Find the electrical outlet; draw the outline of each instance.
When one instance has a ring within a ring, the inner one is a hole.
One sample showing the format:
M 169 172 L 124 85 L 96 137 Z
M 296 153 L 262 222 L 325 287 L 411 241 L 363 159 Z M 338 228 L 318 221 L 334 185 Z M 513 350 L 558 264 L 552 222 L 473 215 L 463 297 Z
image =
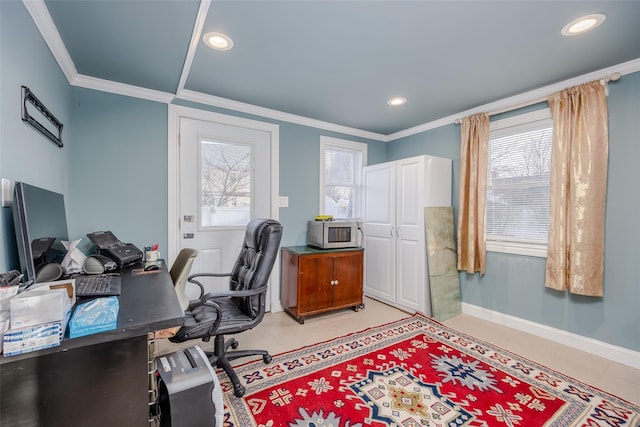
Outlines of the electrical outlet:
M 12 200 L 10 188 L 11 190 L 11 184 L 9 179 L 2 178 L 1 181 L 1 191 L 2 207 L 7 207 L 11 206 L 11 204 Z
M 288 196 L 280 196 L 279 199 L 279 207 L 289 207 L 289 203 Z

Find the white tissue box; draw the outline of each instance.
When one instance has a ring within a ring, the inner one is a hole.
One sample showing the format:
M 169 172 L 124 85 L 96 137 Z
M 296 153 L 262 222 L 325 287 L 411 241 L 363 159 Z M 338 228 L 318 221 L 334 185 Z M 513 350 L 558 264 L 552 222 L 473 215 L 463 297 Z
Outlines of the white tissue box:
M 67 279 L 65 280 L 61 280 L 49 282 L 37 283 L 31 286 L 27 292 L 38 290 L 45 290 L 64 289 L 67 293 L 68 303 L 71 307 L 76 303 L 75 286 L 75 279 Z M 25 294 L 23 291 L 19 296 Z
M 17 295 L 19 288 L 18 286 L 2 286 L 0 289 L 0 313 L 6 312 L 7 316 L 10 310 L 10 300 Z
M 75 280 L 71 280 L 51 282 L 36 285 L 36 287 L 18 294 L 9 301 L 10 305 L 10 310 L 11 328 L 14 329 L 27 327 L 47 323 L 63 321 L 68 314 L 76 299 L 75 294 Z

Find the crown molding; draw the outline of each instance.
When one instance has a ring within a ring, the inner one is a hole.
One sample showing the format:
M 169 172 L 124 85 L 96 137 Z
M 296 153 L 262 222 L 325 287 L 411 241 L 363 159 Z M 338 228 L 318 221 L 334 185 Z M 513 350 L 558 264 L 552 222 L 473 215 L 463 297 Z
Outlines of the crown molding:
M 176 98 L 212 106 L 311 127 L 384 142 L 390 142 L 454 123 L 461 118 L 482 112 L 494 113 L 510 110 L 543 101 L 551 94 L 563 89 L 590 81 L 605 78 L 615 72 L 624 75 L 640 71 L 640 58 L 510 97 L 480 106 L 455 114 L 387 135 L 336 124 L 215 96 L 184 89 L 186 81 L 209 7 L 211 0 L 202 0 L 200 6 L 176 95 L 168 93 L 91 77 L 83 75 L 79 75 L 43 0 L 22 0 L 24 5 L 60 67 L 71 85 L 164 103 L 170 103 Z
M 84 75 L 78 75 L 70 84 L 74 86 L 83 87 L 89 89 L 118 94 L 168 104 L 176 97 L 170 93 L 135 86 L 92 77 Z
M 43 38 L 67 79 L 70 83 L 76 78 L 78 74 L 74 64 L 53 21 L 49 12 L 43 0 L 22 0 L 23 4 L 40 32 Z
M 458 116 L 459 115 L 449 116 L 443 118 L 410 128 L 387 135 L 387 142 L 392 142 L 392 141 L 437 128 L 453 123 Z
M 180 99 L 231 110 L 260 116 L 273 119 L 340 133 L 386 142 L 389 138 L 385 135 L 322 121 L 267 108 L 228 99 L 211 95 L 206 95 L 199 92 L 183 89 L 177 93 L 176 97 Z
M 184 89 L 193 61 L 196 49 L 199 43 L 205 20 L 212 0 L 201 0 L 199 8 L 193 30 L 191 39 L 179 82 L 177 93 L 178 93 Z
M 79 75 L 43 0 L 22 0 L 25 6 L 57 62 L 71 85 L 101 91 L 165 103 L 170 103 L 176 96 L 172 94 L 87 76 Z M 177 96 L 182 99 L 213 106 L 298 124 L 365 138 L 387 142 L 388 138 L 384 135 L 296 115 L 214 96 L 207 95 L 183 89 L 188 73 L 190 69 L 205 18 L 210 4 L 210 0 L 203 0 L 200 5 L 188 53 L 180 80 Z
M 602 69 L 560 82 L 480 106 L 411 128 L 388 135 L 389 142 L 402 138 L 454 123 L 461 118 L 482 112 L 493 114 L 511 110 L 546 100 L 549 95 L 569 87 L 608 77 L 612 73 L 617 72 L 623 75 L 634 73 L 640 71 L 640 58 Z

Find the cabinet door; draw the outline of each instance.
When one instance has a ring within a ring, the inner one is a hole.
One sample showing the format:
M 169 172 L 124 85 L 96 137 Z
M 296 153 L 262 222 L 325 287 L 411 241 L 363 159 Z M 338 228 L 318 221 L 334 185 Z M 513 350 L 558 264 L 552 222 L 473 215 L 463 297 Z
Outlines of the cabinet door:
M 333 286 L 331 285 L 332 277 L 332 261 L 331 257 L 324 255 L 307 255 L 299 257 L 298 310 L 301 315 L 325 310 L 332 306 L 332 298 Z
M 364 192 L 364 213 L 363 218 L 364 234 L 363 245 L 365 249 L 365 260 L 364 289 L 367 294 L 390 302 L 395 302 L 395 237 L 394 233 L 396 209 L 395 204 L 395 189 L 396 175 L 395 162 L 390 162 L 364 168 L 363 188 Z
M 424 158 L 420 156 L 397 161 L 396 202 L 396 221 L 397 228 L 396 251 L 396 288 L 395 301 L 404 307 L 424 313 L 426 309 L 425 290 L 425 284 L 427 265 L 424 224 Z
M 363 258 L 362 251 L 355 251 L 333 256 L 333 307 L 346 307 L 358 305 L 362 303 L 362 294 Z

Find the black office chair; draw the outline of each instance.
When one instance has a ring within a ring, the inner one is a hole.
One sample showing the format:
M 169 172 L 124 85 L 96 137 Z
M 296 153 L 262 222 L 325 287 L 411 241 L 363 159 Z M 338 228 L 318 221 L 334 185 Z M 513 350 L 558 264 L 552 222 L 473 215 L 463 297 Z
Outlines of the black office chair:
M 235 396 L 242 397 L 246 390 L 241 384 L 230 363 L 233 359 L 254 355 L 262 355 L 264 363 L 271 363 L 271 357 L 266 350 L 227 351 L 238 347 L 238 342 L 233 338 L 225 342 L 224 335 L 238 333 L 251 329 L 260 323 L 265 313 L 265 305 L 268 280 L 278 252 L 283 229 L 279 222 L 269 219 L 254 219 L 247 225 L 243 246 L 231 273 L 203 273 L 190 276 L 189 282 L 198 285 L 201 291 L 199 299 L 191 301 L 185 312 L 185 324 L 170 340 L 175 343 L 198 338 L 207 343 L 214 335 L 214 352 L 206 352 L 211 365 L 222 367 L 232 381 Z M 202 283 L 196 279 L 202 277 L 228 277 L 230 291 L 209 293 L 205 295 Z

